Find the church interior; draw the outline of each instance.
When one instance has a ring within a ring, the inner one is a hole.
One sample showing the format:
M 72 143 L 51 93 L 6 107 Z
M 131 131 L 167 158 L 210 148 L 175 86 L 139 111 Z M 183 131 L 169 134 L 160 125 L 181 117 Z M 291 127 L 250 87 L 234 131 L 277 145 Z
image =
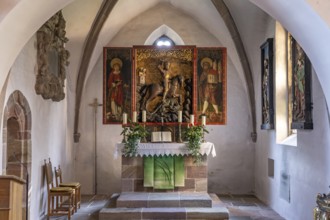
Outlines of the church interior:
M 330 118 L 329 114 L 330 96 L 330 43 L 330 2 L 326 0 L 203 0 L 145 0 L 141 1 L 129 0 L 0 0 L 0 7 L 0 159 L 0 219 L 63 219 L 50 214 L 59 205 L 52 202 L 65 200 L 64 219 L 183 219 L 286 219 L 291 220 L 330 219 L 330 159 Z M 274 212 L 278 218 L 269 216 L 253 217 L 253 212 L 262 212 L 253 208 L 249 217 L 235 216 L 230 208 L 221 205 L 212 206 L 212 202 L 241 196 L 256 199 Z M 80 198 L 90 198 L 95 195 L 108 199 L 93 218 L 81 218 L 75 213 L 87 208 Z M 198 144 L 194 145 L 192 136 L 199 134 Z M 131 134 L 135 131 L 140 132 L 137 139 Z M 115 208 L 108 206 L 117 199 Z M 121 216 L 118 210 L 126 212 Z

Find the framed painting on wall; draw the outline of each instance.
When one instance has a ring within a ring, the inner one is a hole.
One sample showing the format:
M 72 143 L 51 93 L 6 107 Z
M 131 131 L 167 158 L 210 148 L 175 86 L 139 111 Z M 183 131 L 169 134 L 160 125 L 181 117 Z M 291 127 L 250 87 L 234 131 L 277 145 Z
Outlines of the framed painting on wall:
M 311 62 L 305 53 L 302 48 L 293 37 L 289 34 L 289 47 L 291 51 L 289 53 L 289 65 L 291 65 L 291 73 L 292 103 L 291 110 L 292 118 L 291 129 L 313 129 L 312 112 L 312 78 L 311 74 L 312 68 Z
M 197 48 L 197 92 L 197 105 L 196 114 L 199 122 L 201 120 L 201 116 L 204 115 L 206 116 L 207 124 L 215 124 L 222 125 L 226 124 L 227 110 L 226 106 L 227 66 L 227 53 L 226 48 L 217 47 L 215 48 Z
M 131 91 L 132 79 L 131 81 L 132 71 L 132 48 L 123 48 L 105 47 L 103 55 L 104 60 L 103 65 L 104 65 L 103 76 L 103 124 L 122 124 L 122 116 L 124 112 L 130 115 L 132 111 L 131 104 L 131 99 L 132 95 Z
M 182 123 L 188 123 L 190 114 L 194 114 L 194 90 L 195 78 L 194 74 L 195 60 L 195 46 L 177 46 L 169 48 L 163 48 L 152 46 L 133 46 L 134 53 L 133 90 L 133 110 L 137 111 L 138 121 L 142 122 L 142 110 L 146 111 L 147 124 L 154 123 L 164 123 L 169 124 L 178 122 L 178 111 L 182 110 Z
M 266 130 L 274 129 L 274 113 L 273 90 L 273 38 L 269 38 L 266 42 L 262 44 L 260 48 L 261 50 L 261 104 L 262 120 L 261 129 Z

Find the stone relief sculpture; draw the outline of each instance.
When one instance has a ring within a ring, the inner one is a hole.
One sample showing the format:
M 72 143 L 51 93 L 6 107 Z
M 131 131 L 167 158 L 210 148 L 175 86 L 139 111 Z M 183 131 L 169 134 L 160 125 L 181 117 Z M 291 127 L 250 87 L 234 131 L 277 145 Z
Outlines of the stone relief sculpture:
M 35 89 L 37 94 L 42 96 L 45 99 L 51 99 L 54 101 L 62 101 L 65 97 L 64 88 L 64 84 L 66 77 L 66 68 L 69 64 L 68 59 L 70 55 L 69 51 L 65 49 L 65 44 L 68 40 L 65 29 L 66 23 L 63 16 L 61 11 L 59 11 L 44 24 L 37 32 L 37 62 L 38 70 L 36 80 Z

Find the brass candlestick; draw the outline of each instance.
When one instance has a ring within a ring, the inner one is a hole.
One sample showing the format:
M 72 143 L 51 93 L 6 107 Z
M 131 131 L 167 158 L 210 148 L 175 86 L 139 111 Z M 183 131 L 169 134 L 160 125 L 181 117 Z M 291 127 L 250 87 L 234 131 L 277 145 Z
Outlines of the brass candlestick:
M 178 126 L 179 129 L 178 134 L 178 138 L 177 142 L 180 143 L 184 142 L 182 140 L 181 128 L 182 130 L 182 122 L 179 122 L 179 128 Z
M 144 136 L 141 141 L 143 143 L 147 143 L 147 141 L 146 136 Z M 145 131 L 146 125 L 145 121 L 143 124 L 144 129 Z
M 203 127 L 203 134 L 202 139 L 202 143 L 203 143 L 207 142 L 205 140 L 205 133 L 204 128 L 205 130 L 205 125 L 201 126 Z
M 126 143 L 127 141 L 125 132 L 124 131 L 123 136 L 122 143 Z M 122 124 L 122 128 L 125 128 L 126 127 L 125 124 Z

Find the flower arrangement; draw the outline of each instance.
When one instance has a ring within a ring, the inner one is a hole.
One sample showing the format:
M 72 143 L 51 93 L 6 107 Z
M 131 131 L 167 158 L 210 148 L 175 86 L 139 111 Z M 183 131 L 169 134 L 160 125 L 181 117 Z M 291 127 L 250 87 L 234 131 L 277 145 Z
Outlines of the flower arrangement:
M 208 130 L 206 130 L 204 126 L 200 125 L 195 125 L 197 126 L 189 126 L 185 129 L 184 134 L 186 140 L 188 141 L 187 146 L 189 150 L 190 153 L 194 159 L 195 164 L 196 163 L 198 163 L 202 162 L 202 155 L 200 152 L 200 148 L 201 144 L 203 141 L 204 132 L 209 134 Z
M 123 155 L 127 157 L 127 156 L 131 157 L 136 156 L 139 142 L 141 141 L 141 138 L 143 138 L 147 136 L 148 134 L 148 132 L 145 127 L 141 125 L 138 123 L 132 123 L 128 126 L 125 126 L 122 131 L 121 135 L 124 135 L 124 147 L 122 151 Z

